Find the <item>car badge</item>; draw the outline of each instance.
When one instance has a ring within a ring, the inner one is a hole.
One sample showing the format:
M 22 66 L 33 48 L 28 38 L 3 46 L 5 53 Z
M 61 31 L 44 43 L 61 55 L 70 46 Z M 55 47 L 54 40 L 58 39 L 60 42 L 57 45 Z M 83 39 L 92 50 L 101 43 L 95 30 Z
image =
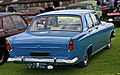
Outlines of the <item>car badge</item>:
M 37 48 L 40 48 L 40 45 L 37 45 Z

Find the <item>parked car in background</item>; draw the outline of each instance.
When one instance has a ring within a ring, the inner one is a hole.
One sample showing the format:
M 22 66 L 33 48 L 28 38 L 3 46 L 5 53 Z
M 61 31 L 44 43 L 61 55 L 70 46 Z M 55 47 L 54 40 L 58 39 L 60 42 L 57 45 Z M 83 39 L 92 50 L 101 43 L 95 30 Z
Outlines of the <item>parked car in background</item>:
M 85 3 L 92 4 L 93 7 L 96 11 L 97 1 L 82 1 L 78 3 Z
M 118 4 L 118 5 L 114 11 L 115 12 L 109 13 L 108 12 L 106 19 L 111 22 L 115 24 L 116 25 L 120 25 L 120 4 Z
M 94 10 L 94 6 L 93 8 L 92 4 L 84 3 L 75 3 L 73 4 L 68 4 L 70 5 L 66 6 L 66 9 L 83 9 Z
M 12 47 L 8 49 L 10 55 L 10 59 L 8 59 L 17 63 L 29 64 L 31 68 L 32 67 L 37 67 L 44 68 L 46 65 L 48 69 L 54 68 L 53 67 L 53 65 L 77 65 L 80 67 L 86 67 L 88 64 L 88 58 L 92 57 L 91 56 L 104 48 L 110 48 L 111 46 L 111 38 L 113 37 L 114 31 L 114 25 L 111 23 L 101 22 L 97 16 L 96 12 L 93 10 L 63 10 L 59 11 L 56 11 L 45 13 L 35 16 L 31 24 L 28 28 L 26 32 L 13 36 L 9 37 L 6 39 L 9 43 L 9 47 Z M 104 36 L 104 40 L 103 38 Z
M 36 15 L 39 14 L 43 13 L 44 12 L 45 12 L 44 8 L 40 7 L 31 7 L 26 9 L 28 10 L 28 11 L 32 13 L 36 13 Z
M 16 13 L 17 12 L 22 13 L 26 13 L 30 11 L 26 10 L 27 9 L 22 6 L 18 5 L 14 5 L 12 6 Z
M 91 3 L 75 3 L 73 4 L 68 4 L 70 5 L 66 6 L 66 9 L 82 9 L 95 10 L 94 7 Z M 96 11 L 98 15 L 99 19 L 102 15 L 102 12 L 100 11 Z
M 25 20 L 28 24 L 30 24 L 33 18 L 36 14 L 37 13 L 20 13 L 20 14 Z
M 0 13 L 0 65 L 5 63 L 7 60 L 9 56 L 7 49 L 6 50 L 6 45 L 7 41 L 5 39 L 6 37 L 14 35 L 25 31 L 28 25 L 25 21 L 19 14 L 9 13 Z

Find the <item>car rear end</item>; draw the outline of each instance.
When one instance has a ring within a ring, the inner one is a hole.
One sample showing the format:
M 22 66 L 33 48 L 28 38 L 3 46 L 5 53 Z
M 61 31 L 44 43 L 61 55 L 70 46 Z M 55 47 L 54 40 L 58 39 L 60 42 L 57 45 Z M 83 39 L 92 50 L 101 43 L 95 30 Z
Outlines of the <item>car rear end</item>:
M 78 40 L 72 37 L 76 36 L 82 32 L 82 25 L 80 16 L 76 16 L 60 15 L 56 16 L 51 15 L 53 16 L 47 16 L 37 17 L 34 22 L 30 24 L 32 24 L 25 33 L 20 34 L 12 37 L 9 37 L 8 40 L 9 41 L 12 48 L 11 52 L 10 50 L 11 61 L 31 63 L 39 64 L 44 65 L 57 65 L 55 64 L 64 65 L 70 64 L 75 65 L 78 60 L 78 58 L 76 54 L 75 55 L 76 47 L 77 47 L 75 42 Z
M 10 43 L 12 42 L 12 44 L 8 44 L 9 45 L 7 49 L 10 49 L 11 46 L 13 48 L 10 50 L 8 50 L 10 55 L 10 57 L 9 61 L 13 61 L 17 63 L 20 63 L 33 64 L 33 63 L 36 64 L 38 63 L 42 65 L 56 65 L 56 64 L 60 65 L 75 64 L 78 60 L 79 59 L 75 56 L 71 55 L 74 51 L 75 46 L 73 49 L 74 42 L 72 38 L 71 40 L 71 37 L 57 37 L 59 36 L 53 37 L 48 36 L 44 37 L 46 36 L 42 37 L 39 37 L 28 35 L 28 37 L 21 39 L 18 38 L 14 40 L 14 42 L 10 41 L 10 39 L 8 38 Z M 33 39 L 29 38 L 31 37 L 35 37 Z M 23 37 L 22 35 L 21 37 Z M 26 37 L 26 34 L 25 35 Z

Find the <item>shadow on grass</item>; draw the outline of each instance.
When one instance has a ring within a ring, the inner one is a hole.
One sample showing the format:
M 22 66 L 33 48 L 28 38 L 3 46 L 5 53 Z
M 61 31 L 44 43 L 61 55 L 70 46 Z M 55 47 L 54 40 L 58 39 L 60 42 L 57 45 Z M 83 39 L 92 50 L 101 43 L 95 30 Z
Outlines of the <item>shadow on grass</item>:
M 114 25 L 115 28 L 120 28 L 120 25 Z
M 99 51 L 97 54 L 94 55 L 90 58 L 88 66 L 84 68 L 80 68 L 77 66 L 70 66 L 72 65 L 66 66 L 55 66 L 54 69 L 50 70 L 46 69 L 27 69 L 27 66 L 26 69 L 24 67 L 24 72 L 22 72 L 27 74 L 25 75 L 29 74 L 29 75 L 33 74 L 37 75 L 38 74 L 51 75 L 59 75 L 70 74 L 71 75 L 71 71 L 72 73 L 72 75 L 73 75 L 74 72 L 75 74 L 76 70 L 79 74 L 76 75 L 78 75 L 81 73 L 84 73 L 82 71 L 86 69 L 89 69 L 89 65 L 91 67 L 90 65 L 92 64 L 92 60 L 93 62 L 95 58 L 96 59 L 100 57 L 103 53 L 104 52 L 106 51 L 104 50 Z
M 28 75 L 32 74 L 36 74 L 34 75 L 40 74 L 44 75 L 42 74 L 47 75 L 58 75 L 71 74 L 71 72 L 75 72 L 77 70 L 78 70 L 82 69 L 74 66 L 55 66 L 57 67 L 53 67 L 55 68 L 51 70 L 45 69 L 47 68 L 43 69 L 38 68 L 40 69 L 25 69 L 23 73 L 30 74 Z M 72 73 L 72 74 L 73 74 L 74 73 Z

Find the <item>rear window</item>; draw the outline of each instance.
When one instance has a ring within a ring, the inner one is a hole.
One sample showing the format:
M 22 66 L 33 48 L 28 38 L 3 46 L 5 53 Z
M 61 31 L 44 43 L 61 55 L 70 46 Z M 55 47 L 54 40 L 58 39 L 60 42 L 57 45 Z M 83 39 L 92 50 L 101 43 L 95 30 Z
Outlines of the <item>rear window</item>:
M 21 16 L 17 15 L 13 15 L 11 16 L 7 16 L 3 17 L 3 25 L 4 29 L 8 30 L 13 29 L 19 28 L 18 29 L 20 28 L 27 27 L 27 25 Z
M 11 19 L 12 17 L 14 24 L 15 22 L 16 28 L 20 28 L 27 27 L 27 25 L 21 16 L 15 15 L 11 16 Z
M 16 27 L 10 16 L 5 16 L 7 17 L 3 17 L 3 25 L 4 29 L 8 30 L 13 29 L 17 28 Z
M 48 30 L 46 31 L 53 30 L 60 30 L 75 31 L 82 31 L 82 27 L 81 18 L 80 17 L 72 16 L 46 16 L 44 17 L 36 18 L 32 24 L 29 29 L 29 31 L 45 31 Z

